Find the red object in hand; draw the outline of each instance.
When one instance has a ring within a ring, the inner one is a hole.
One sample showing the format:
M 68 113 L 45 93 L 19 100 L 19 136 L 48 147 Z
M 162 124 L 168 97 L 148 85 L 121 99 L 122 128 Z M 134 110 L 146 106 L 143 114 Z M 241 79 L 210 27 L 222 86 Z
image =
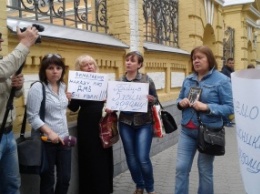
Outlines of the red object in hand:
M 108 148 L 110 147 L 119 140 L 119 136 L 117 128 L 117 124 L 118 120 L 117 116 L 115 112 L 110 112 L 112 113 L 107 113 L 105 117 L 101 118 L 99 125 L 99 129 L 100 131 L 99 135 L 102 143 L 103 148 Z
M 152 107 L 153 123 L 154 136 L 157 137 L 162 138 L 164 135 L 163 126 L 160 114 L 160 106 L 158 105 L 153 105 Z
M 65 136 L 63 140 L 65 146 L 71 147 L 75 146 L 77 142 L 77 138 L 73 136 Z
M 77 142 L 77 138 L 73 136 L 65 136 L 63 140 L 64 144 L 64 146 L 72 147 L 76 145 Z M 41 136 L 42 141 L 48 142 L 52 142 L 51 141 L 50 138 L 49 140 L 47 136 Z

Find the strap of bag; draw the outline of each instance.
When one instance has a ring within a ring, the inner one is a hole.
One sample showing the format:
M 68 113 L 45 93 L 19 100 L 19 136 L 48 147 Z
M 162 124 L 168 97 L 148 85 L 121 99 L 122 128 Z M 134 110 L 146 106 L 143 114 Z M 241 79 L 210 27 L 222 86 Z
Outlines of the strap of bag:
M 44 84 L 40 81 L 35 81 L 35 82 L 31 84 L 31 86 L 37 82 L 40 82 L 42 85 L 43 100 L 42 100 L 40 108 L 40 117 L 44 122 L 45 118 L 45 109 L 46 97 L 46 93 Z M 26 127 L 27 116 L 26 111 L 27 111 L 27 107 L 25 105 L 24 115 L 22 124 L 20 132 L 20 137 L 24 138 L 25 131 Z
M 158 98 L 157 101 L 157 102 L 160 106 L 163 111 L 163 107 L 160 102 Z

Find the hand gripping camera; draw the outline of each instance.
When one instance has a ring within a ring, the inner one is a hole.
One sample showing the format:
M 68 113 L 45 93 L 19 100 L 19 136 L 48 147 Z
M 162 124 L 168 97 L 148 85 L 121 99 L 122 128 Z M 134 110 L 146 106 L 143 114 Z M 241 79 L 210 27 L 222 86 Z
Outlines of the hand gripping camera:
M 43 32 L 44 30 L 44 26 L 37 24 L 32 24 L 32 27 L 35 27 L 39 32 Z M 36 39 L 35 44 L 40 43 L 41 43 L 41 36 L 39 35 L 40 36 Z M 28 28 L 25 27 L 21 29 L 20 28 L 21 32 L 27 31 L 25 30 Z

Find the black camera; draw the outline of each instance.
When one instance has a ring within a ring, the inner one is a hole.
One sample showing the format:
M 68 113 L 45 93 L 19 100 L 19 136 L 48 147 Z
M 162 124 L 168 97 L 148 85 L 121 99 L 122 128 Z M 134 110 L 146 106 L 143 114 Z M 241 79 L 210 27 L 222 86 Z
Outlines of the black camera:
M 44 26 L 37 24 L 32 24 L 32 27 L 35 27 L 39 32 L 43 32 L 44 30 Z M 36 39 L 35 44 L 40 43 L 41 43 L 41 36 L 39 35 L 40 36 Z M 25 27 L 21 29 L 20 28 L 21 32 L 27 31 L 25 30 L 28 28 Z

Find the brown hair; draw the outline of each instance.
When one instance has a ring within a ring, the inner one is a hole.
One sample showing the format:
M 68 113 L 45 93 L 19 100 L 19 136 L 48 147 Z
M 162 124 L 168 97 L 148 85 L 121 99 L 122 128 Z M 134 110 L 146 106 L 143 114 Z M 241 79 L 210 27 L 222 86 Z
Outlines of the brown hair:
M 41 81 L 47 84 L 48 82 L 46 74 L 46 69 L 52 64 L 54 64 L 61 67 L 62 69 L 62 74 L 60 80 L 57 81 L 59 82 L 63 82 L 63 80 L 65 72 L 65 65 L 63 61 L 61 56 L 58 54 L 46 54 L 41 61 L 39 72 L 39 77 L 40 81 Z
M 144 59 L 142 55 L 139 51 L 134 51 L 127 53 L 125 58 L 127 59 L 129 56 L 131 59 L 136 56 L 138 60 L 138 64 L 142 64 L 141 65 L 139 69 L 143 66 L 143 63 Z
M 207 58 L 209 65 L 209 70 L 211 70 L 213 68 L 218 69 L 218 65 L 211 49 L 207 46 L 197 46 L 199 47 L 195 47 L 191 52 L 190 59 L 192 64 L 194 54 L 196 54 L 198 52 L 205 54 Z M 192 69 L 193 73 L 195 71 L 194 68 L 193 63 L 192 65 Z

